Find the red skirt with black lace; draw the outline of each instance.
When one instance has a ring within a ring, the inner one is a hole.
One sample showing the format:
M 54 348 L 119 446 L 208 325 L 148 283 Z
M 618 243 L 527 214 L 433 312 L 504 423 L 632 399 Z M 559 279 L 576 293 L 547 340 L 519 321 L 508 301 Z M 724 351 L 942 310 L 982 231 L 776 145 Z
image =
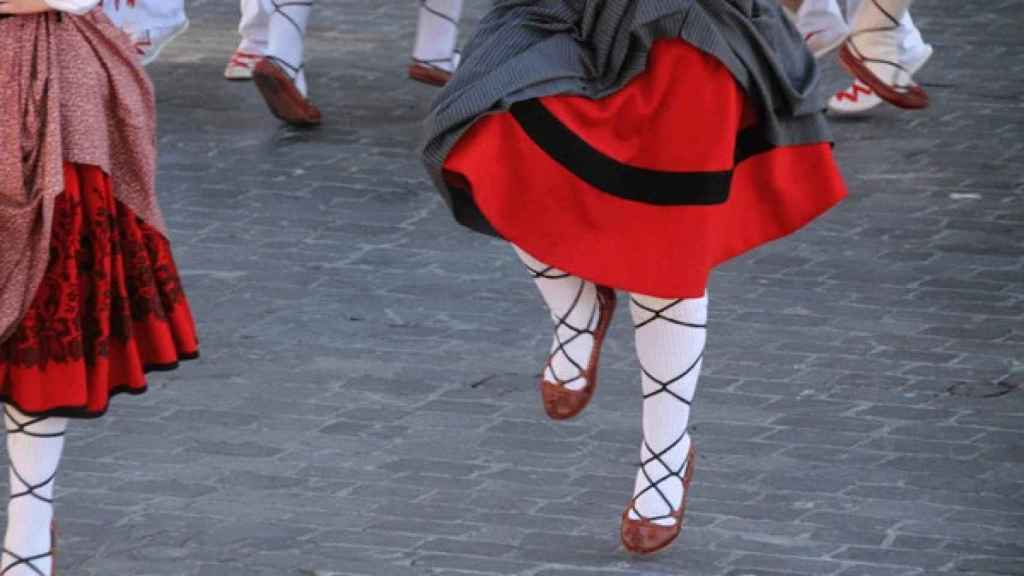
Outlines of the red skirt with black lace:
M 13 334 L 0 345 L 0 399 L 27 414 L 75 417 L 97 417 L 107 410 L 111 396 L 121 393 L 141 394 L 147 389 L 146 372 L 175 369 L 180 361 L 198 357 L 198 344 L 195 327 L 167 239 L 114 198 L 110 177 L 96 166 L 65 164 L 65 190 L 55 201 L 49 265 L 30 307 Z

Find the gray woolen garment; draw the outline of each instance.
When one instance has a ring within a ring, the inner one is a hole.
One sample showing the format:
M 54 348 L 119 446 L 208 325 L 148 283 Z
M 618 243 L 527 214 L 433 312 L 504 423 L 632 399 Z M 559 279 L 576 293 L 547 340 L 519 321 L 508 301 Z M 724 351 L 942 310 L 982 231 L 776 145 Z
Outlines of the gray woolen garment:
M 645 69 L 649 52 L 655 39 L 680 38 L 723 63 L 750 97 L 760 113 L 760 127 L 767 141 L 778 147 L 831 141 L 824 117 L 818 70 L 802 39 L 775 0 L 497 0 L 466 47 L 459 70 L 434 101 L 425 125 L 427 138 L 421 149 L 423 161 L 434 183 L 460 223 L 482 233 L 497 235 L 466 193 L 449 187 L 442 176 L 442 164 L 461 136 L 483 115 L 503 111 L 518 101 L 558 94 L 581 95 L 597 99 L 616 92 Z

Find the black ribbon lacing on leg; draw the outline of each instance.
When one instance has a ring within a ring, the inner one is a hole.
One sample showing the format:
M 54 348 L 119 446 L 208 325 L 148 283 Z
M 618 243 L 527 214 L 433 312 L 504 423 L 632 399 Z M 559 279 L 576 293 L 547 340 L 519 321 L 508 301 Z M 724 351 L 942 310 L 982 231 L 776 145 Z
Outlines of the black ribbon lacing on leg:
M 595 318 L 600 314 L 599 306 L 596 300 L 585 327 L 581 328 L 573 325 L 568 319 L 579 305 L 587 287 L 587 281 L 579 279 L 579 286 L 572 303 L 562 316 L 551 314 L 555 322 L 555 339 L 557 343 L 553 351 L 549 354 L 546 366 L 558 385 L 565 387 L 583 378 L 587 368 L 582 365 L 571 356 L 566 349 L 571 343 L 584 336 L 589 335 L 596 340 L 595 330 L 591 326 L 596 326 Z M 555 280 L 563 280 L 571 277 L 571 275 L 549 266 L 541 270 L 526 266 L 534 279 Z M 560 377 L 554 366 L 554 361 L 558 355 L 563 356 L 577 371 L 577 375 L 567 379 Z M 563 326 L 573 334 L 563 341 L 559 332 Z
M 908 69 L 900 63 L 884 59 L 874 58 L 869 57 L 863 54 L 854 41 L 857 36 L 864 34 L 886 32 L 890 32 L 896 30 L 900 27 L 900 21 L 894 15 L 889 12 L 879 4 L 878 0 L 870 0 L 874 5 L 891 23 L 891 25 L 864 29 L 853 32 L 850 36 L 848 43 L 847 43 L 854 55 L 861 61 L 885 65 L 899 70 L 905 73 L 909 79 L 913 77 Z M 898 92 L 907 92 L 912 85 L 897 85 L 894 81 L 891 87 Z
M 283 9 L 292 6 L 306 6 L 311 8 L 314 4 L 314 0 L 271 0 L 273 8 L 273 12 L 283 17 L 292 25 L 296 32 L 300 37 L 300 41 L 304 41 L 304 31 L 294 19 Z M 303 61 L 296 65 L 272 55 L 266 55 L 265 57 L 276 64 L 288 73 L 291 77 L 293 81 L 297 79 L 299 74 L 304 70 L 305 65 Z
M 56 471 L 44 481 L 34 484 L 27 481 L 11 460 L 9 466 L 16 479 L 26 488 L 22 491 L 10 494 L 10 500 L 25 497 L 31 497 L 44 503 L 52 505 L 53 499 L 41 496 L 37 491 L 52 483 L 57 475 Z M 43 421 L 45 417 L 33 418 L 23 422 L 18 420 L 5 405 L 4 412 L 9 422 L 13 423 L 15 427 L 6 429 L 7 435 L 20 434 L 41 439 L 65 437 L 65 432 L 45 433 L 34 432 L 28 428 Z M 2 552 L 16 561 L 0 571 L 0 576 L 7 573 L 15 567 L 24 565 L 40 576 L 45 574 L 35 566 L 35 562 L 52 556 L 52 551 L 32 556 L 23 557 L 4 547 Z
M 413 58 L 414 62 L 425 66 L 446 71 L 442 65 L 447 63 L 453 70 L 456 65 L 456 58 L 461 54 L 460 50 L 455 49 L 450 57 L 444 58 L 425 59 Z M 458 20 L 453 16 L 431 6 L 429 0 L 419 0 L 420 7 L 429 13 L 447 22 L 458 31 Z
M 674 513 L 677 508 L 663 491 L 661 487 L 665 482 L 677 478 L 682 482 L 690 460 L 689 452 L 677 470 L 673 469 L 664 459 L 671 451 L 679 446 L 689 435 L 688 430 L 684 430 L 680 436 L 660 451 L 654 449 L 645 437 L 643 441 L 644 448 L 652 455 L 641 461 L 640 470 L 647 484 L 645 488 L 636 493 L 630 505 L 631 510 L 638 518 L 653 522 L 665 519 L 675 519 Z M 687 398 L 671 389 L 672 385 L 681 381 L 693 372 L 703 359 L 704 349 L 702 348 L 696 359 L 681 373 L 667 380 L 661 380 L 649 372 L 645 367 L 641 366 L 642 374 L 659 387 L 656 391 L 642 395 L 645 401 L 659 395 L 666 394 L 688 407 L 692 405 L 692 398 Z M 686 301 L 685 299 L 676 300 L 660 308 L 651 308 L 632 298 L 633 305 L 652 314 L 652 316 L 633 325 L 636 331 L 657 321 L 667 322 L 682 327 L 705 330 L 708 325 L 685 322 L 663 315 Z M 645 516 L 636 506 L 641 497 L 651 491 L 655 491 L 669 512 L 656 516 Z M 648 466 L 657 463 L 666 473 L 656 479 L 648 470 Z

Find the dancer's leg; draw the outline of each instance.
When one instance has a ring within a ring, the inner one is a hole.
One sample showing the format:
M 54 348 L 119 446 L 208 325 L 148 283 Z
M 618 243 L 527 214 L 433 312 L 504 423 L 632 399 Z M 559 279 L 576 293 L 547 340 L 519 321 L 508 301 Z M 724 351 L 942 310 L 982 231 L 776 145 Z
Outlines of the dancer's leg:
M 304 49 L 306 28 L 314 2 L 313 0 L 264 0 L 264 6 L 270 8 L 268 44 L 266 55 L 282 68 L 292 77 L 299 92 L 305 97 L 308 91 L 306 82 L 304 62 Z
M 517 253 L 530 272 L 548 308 L 555 327 L 549 362 L 545 368 L 544 377 L 545 381 L 560 385 L 570 390 L 581 390 L 588 384 L 584 374 L 595 342 L 594 333 L 599 321 L 599 310 L 597 288 L 594 284 L 544 264 L 516 247 Z
M 914 109 L 927 107 L 928 97 L 924 90 L 913 81 L 913 69 L 905 60 L 904 45 L 907 40 L 907 34 L 903 21 L 907 18 L 911 0 L 865 0 L 859 7 L 852 22 L 852 31 L 840 54 L 843 63 L 856 78 L 880 98 L 900 107 Z M 918 68 L 927 58 L 929 54 L 919 55 Z
M 458 33 L 458 24 L 462 13 L 463 0 L 420 0 L 416 40 L 413 52 L 413 60 L 419 63 L 439 68 L 452 73 L 458 65 L 458 55 L 456 48 Z
M 797 13 L 797 26 L 815 57 L 820 58 L 827 54 L 839 46 L 849 33 L 849 29 L 844 19 L 841 9 L 836 0 L 804 0 Z
M 241 16 L 238 30 L 241 37 L 241 41 L 238 50 L 245 53 L 262 55 L 266 53 L 269 43 L 270 12 L 265 8 L 263 0 L 240 0 Z
M 262 0 L 240 0 L 241 16 L 239 27 L 239 32 L 241 39 L 239 46 L 232 55 L 225 69 L 224 76 L 230 80 L 248 80 L 252 78 L 254 69 L 258 61 L 267 53 L 269 42 L 270 13 L 266 8 Z
M 631 520 L 646 518 L 659 525 L 672 526 L 676 522 L 672 515 L 681 505 L 684 493 L 683 477 L 691 444 L 688 429 L 690 413 L 700 373 L 705 348 L 708 297 L 670 300 L 634 294 L 631 300 L 631 311 L 635 329 L 636 349 L 640 363 L 643 397 L 643 441 L 641 451 L 642 465 L 637 475 L 633 506 L 629 513 Z
M 25 415 L 10 406 L 4 405 L 7 436 L 7 451 L 9 459 L 10 496 L 1 567 L 5 576 L 50 576 L 52 572 L 51 546 L 51 528 L 53 520 L 53 486 L 62 454 L 67 420 L 63 418 L 36 418 Z

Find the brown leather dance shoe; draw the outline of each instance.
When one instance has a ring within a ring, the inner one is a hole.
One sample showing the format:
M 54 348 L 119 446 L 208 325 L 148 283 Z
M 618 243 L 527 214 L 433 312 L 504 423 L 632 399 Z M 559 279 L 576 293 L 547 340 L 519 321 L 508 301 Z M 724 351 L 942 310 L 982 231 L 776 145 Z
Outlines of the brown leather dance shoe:
M 630 512 L 634 510 L 636 505 L 635 496 L 622 514 L 621 540 L 625 548 L 631 553 L 641 555 L 652 554 L 669 546 L 680 534 L 683 524 L 694 468 L 696 456 L 696 451 L 691 443 L 687 459 L 687 463 L 682 480 L 684 489 L 683 499 L 679 508 L 671 513 L 670 517 L 674 519 L 674 524 L 670 526 L 663 526 L 646 518 L 634 519 L 630 518 Z
M 445 86 L 452 77 L 452 73 L 437 67 L 415 61 L 408 67 L 408 75 L 410 79 L 429 85 L 441 87 Z
M 592 398 L 596 388 L 600 352 L 616 306 L 616 295 L 613 289 L 597 285 L 597 293 L 599 313 L 598 325 L 593 332 L 594 344 L 588 363 L 580 376 L 586 379 L 586 386 L 579 390 L 572 390 L 559 383 L 548 382 L 542 375 L 540 383 L 540 391 L 545 410 L 549 417 L 556 420 L 572 419 L 585 409 Z M 552 363 L 554 353 L 548 359 L 545 369 Z
M 319 109 L 307 98 L 301 94 L 291 77 L 276 63 L 270 57 L 264 57 L 255 66 L 253 70 L 253 80 L 271 111 L 278 118 L 292 125 L 306 127 L 319 125 L 321 121 L 321 114 Z
M 888 83 L 874 73 L 865 63 L 870 62 L 882 64 L 906 71 L 901 64 L 884 60 L 871 59 L 859 53 L 851 41 L 847 40 L 840 50 L 840 60 L 843 66 L 854 76 L 869 87 L 882 99 L 897 107 L 905 109 L 920 109 L 927 108 L 930 102 L 928 94 L 918 85 L 913 83 L 901 86 L 896 86 Z M 907 72 L 908 78 L 911 73 Z

